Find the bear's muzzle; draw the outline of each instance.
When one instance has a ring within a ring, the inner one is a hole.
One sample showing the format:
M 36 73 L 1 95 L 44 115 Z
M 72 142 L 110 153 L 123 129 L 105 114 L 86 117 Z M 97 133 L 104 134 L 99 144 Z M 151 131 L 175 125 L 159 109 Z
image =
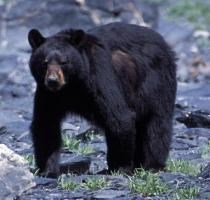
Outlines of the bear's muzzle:
M 65 80 L 64 76 L 63 71 L 59 65 L 51 64 L 53 65 L 49 65 L 46 73 L 45 80 L 45 84 L 46 86 L 49 90 L 54 92 L 60 90 L 65 84 L 66 83 Z

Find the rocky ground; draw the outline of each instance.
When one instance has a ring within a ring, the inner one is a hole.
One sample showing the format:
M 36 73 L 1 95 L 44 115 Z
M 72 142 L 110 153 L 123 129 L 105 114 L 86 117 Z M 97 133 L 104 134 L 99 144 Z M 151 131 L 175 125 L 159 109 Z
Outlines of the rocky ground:
M 17 199 L 127 199 L 201 199 L 199 200 L 210 199 L 210 170 L 208 164 L 210 160 L 210 92 L 209 79 L 210 63 L 209 55 L 210 51 L 209 28 L 201 18 L 198 23 L 202 22 L 205 27 L 198 27 L 192 19 L 190 24 L 186 18 L 173 16 L 174 20 L 171 19 L 170 13 L 181 13 L 180 8 L 179 12 L 173 10 L 174 6 L 179 6 L 178 2 L 166 0 L 131 0 L 106 0 L 64 0 L 60 1 L 56 0 L 36 1 L 28 0 L 0 1 L 0 142 L 18 154 L 24 157 L 29 163 L 30 170 L 35 174 L 32 145 L 28 127 L 31 120 L 33 94 L 35 86 L 34 82 L 29 72 L 28 61 L 30 50 L 27 40 L 27 33 L 30 28 L 38 28 L 47 35 L 68 27 L 87 29 L 94 26 L 115 21 L 122 21 L 130 23 L 143 24 L 143 20 L 164 36 L 177 53 L 178 63 L 177 78 L 179 82 L 174 120 L 174 134 L 167 170 L 158 174 L 154 174 L 143 171 L 137 171 L 133 177 L 128 177 L 118 173 L 108 176 L 97 175 L 97 173 L 106 168 L 105 156 L 106 150 L 103 134 L 100 130 L 94 128 L 84 120 L 74 116 L 69 116 L 63 125 L 64 146 L 62 151 L 61 168 L 62 172 L 69 175 L 61 176 L 58 180 L 45 178 L 35 177 L 36 185 L 15 198 Z M 2 193 L 1 199 L 5 199 L 8 194 Z M 207 1 L 203 1 L 207 3 L 204 8 L 209 6 Z M 202 8 L 202 14 L 206 10 Z M 195 8 L 200 8 L 197 4 Z

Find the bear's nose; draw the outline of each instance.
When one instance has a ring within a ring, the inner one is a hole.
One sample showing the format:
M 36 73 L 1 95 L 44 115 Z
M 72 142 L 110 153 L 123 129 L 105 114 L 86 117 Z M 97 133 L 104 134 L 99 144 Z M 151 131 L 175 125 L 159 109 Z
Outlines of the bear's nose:
M 58 77 L 54 75 L 50 75 L 47 79 L 47 85 L 50 87 L 55 88 L 59 86 L 59 82 Z

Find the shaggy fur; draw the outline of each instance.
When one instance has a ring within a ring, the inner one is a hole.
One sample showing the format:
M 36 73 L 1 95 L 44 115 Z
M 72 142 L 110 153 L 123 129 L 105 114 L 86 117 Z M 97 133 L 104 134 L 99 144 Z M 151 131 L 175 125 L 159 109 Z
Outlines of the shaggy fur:
M 33 118 L 31 128 L 34 145 L 36 162 L 41 172 L 58 173 L 58 167 L 59 151 L 61 143 L 61 123 L 67 113 L 71 112 L 84 117 L 104 130 L 108 147 L 107 158 L 109 170 L 116 170 L 121 169 L 125 171 L 140 167 L 158 170 L 163 168 L 168 155 L 171 140 L 172 124 L 172 120 L 176 90 L 176 68 L 174 54 L 164 40 L 159 34 L 148 28 L 135 25 L 131 25 L 120 23 L 113 23 L 106 25 L 97 27 L 86 32 L 79 30 L 68 30 L 62 31 L 48 38 L 43 37 L 37 30 L 30 30 L 28 38 L 33 50 L 30 61 L 30 66 L 31 72 L 36 81 L 37 85 L 34 102 L 34 107 Z M 62 73 L 65 84 L 61 85 L 56 91 L 49 90 L 46 80 L 48 70 L 52 64 L 56 65 Z

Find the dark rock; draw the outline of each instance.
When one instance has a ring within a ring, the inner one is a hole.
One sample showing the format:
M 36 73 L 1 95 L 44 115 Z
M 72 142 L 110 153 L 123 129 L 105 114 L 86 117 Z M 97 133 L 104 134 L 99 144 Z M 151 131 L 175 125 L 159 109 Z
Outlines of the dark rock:
M 183 135 L 187 135 L 188 138 L 199 137 L 203 137 L 208 139 L 209 141 L 210 139 L 210 129 L 200 128 L 190 128 L 186 130 L 184 130 L 182 135 L 185 136 Z
M 120 199 L 126 196 L 129 196 L 127 195 L 131 192 L 126 190 L 122 191 L 119 191 L 110 189 L 108 190 L 104 190 L 96 192 L 93 196 L 94 199 L 102 199 L 100 200 L 104 199 L 102 200 L 109 199 L 114 199 L 118 198 Z
M 0 127 L 0 135 L 2 135 L 6 133 L 7 131 L 6 127 L 5 126 L 1 126 L 3 127 Z
M 210 162 L 201 172 L 198 176 L 199 177 L 206 178 L 204 179 L 210 178 Z
M 206 199 L 204 200 L 209 200 L 210 194 L 210 180 L 205 180 L 204 183 L 203 183 L 201 188 L 204 187 L 206 188 L 200 190 L 198 197 L 198 198 L 202 200 Z
M 43 186 L 47 186 L 53 184 L 57 184 L 57 180 L 55 179 L 50 178 L 40 177 L 36 176 L 34 179 L 35 182 L 37 186 L 42 185 Z
M 189 149 L 187 152 L 185 149 L 180 150 L 172 149 L 170 153 L 171 156 L 170 156 L 172 159 L 179 160 L 197 161 L 198 159 L 202 159 L 202 155 L 200 149 L 198 148 L 195 149 L 194 147 L 193 149 Z
M 189 148 L 190 147 L 186 144 L 182 142 L 176 141 L 172 141 L 171 147 L 172 149 L 181 150 L 188 150 Z
M 182 83 L 184 84 L 179 84 L 177 94 L 177 103 L 181 105 L 191 107 L 193 106 L 192 110 L 200 110 L 204 110 L 208 111 L 210 107 L 210 97 L 209 99 L 210 94 L 210 90 L 209 83 L 188 83 L 190 84 Z
M 192 128 L 199 127 L 206 128 L 210 128 L 210 113 L 206 112 L 198 111 L 194 111 L 196 112 L 192 112 L 185 114 L 181 117 L 177 117 L 176 120 L 180 122 L 185 124 L 187 127 Z
M 177 188 L 175 189 L 186 187 L 194 187 L 195 183 L 196 185 L 196 179 L 198 178 L 191 176 L 181 173 L 161 172 L 160 175 L 161 180 L 166 183 L 173 189 Z
M 176 183 L 176 179 L 179 179 L 183 177 L 183 175 L 178 173 L 179 174 L 175 173 L 163 172 L 160 173 L 160 178 L 165 182 L 173 184 L 175 181 Z
M 181 159 L 186 160 L 193 160 L 200 159 L 202 157 L 201 153 L 197 152 L 198 153 L 194 152 L 195 153 L 192 152 L 188 152 L 190 153 L 183 154 L 181 157 Z
M 89 157 L 79 156 L 71 156 L 70 154 L 66 155 L 62 154 L 62 159 L 60 163 L 60 173 L 65 173 L 63 174 L 72 173 L 81 174 L 86 173 L 89 169 L 91 161 Z M 65 156 L 65 160 L 64 158 Z

